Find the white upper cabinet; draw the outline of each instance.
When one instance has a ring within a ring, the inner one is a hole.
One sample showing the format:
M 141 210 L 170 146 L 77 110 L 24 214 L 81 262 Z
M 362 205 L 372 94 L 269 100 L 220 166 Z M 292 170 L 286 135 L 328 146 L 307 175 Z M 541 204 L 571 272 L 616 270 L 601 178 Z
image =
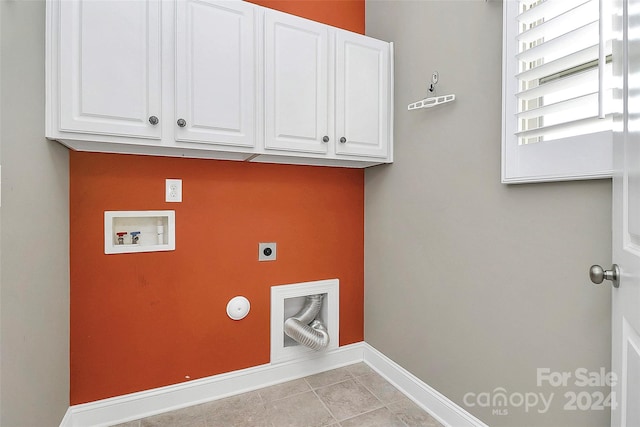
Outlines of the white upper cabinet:
M 294 16 L 267 11 L 265 21 L 265 62 L 266 66 L 265 93 L 265 148 L 294 152 L 327 153 L 337 157 L 373 157 L 385 159 L 389 156 L 390 126 L 390 44 L 351 32 L 335 29 Z
M 254 16 L 256 10 L 250 3 L 225 1 L 185 0 L 177 2 L 176 17 L 176 74 L 175 78 L 176 114 L 176 140 L 180 141 L 236 145 L 253 147 L 255 143 L 255 94 L 256 69 Z
M 330 101 L 330 94 L 328 82 L 328 62 L 329 34 L 327 26 L 283 13 L 267 11 L 265 18 L 265 145 L 266 149 L 279 149 L 318 153 L 327 153 L 327 143 L 322 139 L 329 136 L 328 121 L 328 109 Z
M 392 138 L 393 60 L 391 44 L 239 0 L 46 0 L 46 137 L 60 141 L 74 150 L 236 160 L 244 161 L 358 167 L 392 162 Z
M 59 68 L 52 77 L 56 79 L 57 97 L 57 129 L 66 132 L 86 132 L 94 134 L 120 135 L 160 139 L 162 128 L 156 124 L 161 118 L 161 27 L 160 0 L 116 2 L 110 1 L 86 1 L 60 1 L 59 20 L 54 23 L 57 30 L 53 36 L 58 38 Z
M 336 139 L 336 154 L 370 156 L 386 158 L 389 152 L 390 130 L 390 65 L 389 61 L 390 49 L 389 43 L 345 31 L 338 31 L 336 37 Z

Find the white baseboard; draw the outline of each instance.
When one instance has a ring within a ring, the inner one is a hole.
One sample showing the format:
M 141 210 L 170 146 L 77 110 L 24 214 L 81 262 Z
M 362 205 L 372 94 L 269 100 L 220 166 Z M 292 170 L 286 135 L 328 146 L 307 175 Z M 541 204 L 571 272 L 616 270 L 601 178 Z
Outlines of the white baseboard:
M 284 382 L 363 361 L 369 365 L 419 405 L 446 426 L 467 427 L 488 427 L 480 421 L 366 343 L 359 342 L 313 356 L 276 364 L 267 364 L 174 385 L 139 392 L 70 407 L 59 427 L 103 427 L 138 419 L 246 392 L 279 383 Z
M 194 405 L 246 392 L 267 386 L 311 375 L 358 362 L 363 361 L 363 343 L 356 343 L 327 352 L 319 353 L 313 357 L 307 357 L 275 364 L 267 364 L 182 383 L 73 406 L 69 409 L 70 417 L 65 416 L 60 427 L 97 427 L 108 426 Z
M 72 408 L 74 407 L 69 407 L 66 412 L 60 424 L 60 427 L 70 427 L 73 425 L 72 422 Z
M 466 427 L 488 427 L 487 425 L 406 370 L 370 345 L 363 342 L 364 361 L 382 376 L 445 426 Z

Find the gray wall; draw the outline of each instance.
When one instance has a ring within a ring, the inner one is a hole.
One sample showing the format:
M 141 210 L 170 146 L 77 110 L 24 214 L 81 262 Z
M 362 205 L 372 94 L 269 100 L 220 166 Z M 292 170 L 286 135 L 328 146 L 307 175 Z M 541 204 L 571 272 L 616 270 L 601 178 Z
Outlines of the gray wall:
M 537 387 L 537 368 L 573 372 L 582 366 L 590 371 L 610 367 L 610 288 L 591 285 L 586 272 L 592 263 L 611 264 L 611 182 L 607 180 L 511 186 L 500 184 L 501 76 L 501 34 L 502 2 L 478 0 L 458 1 L 390 1 L 372 0 L 367 2 L 367 35 L 395 42 L 395 163 L 366 170 L 365 233 L 365 340 L 440 392 L 491 426 L 608 426 L 609 411 L 565 411 L 566 391 L 606 391 L 595 387 Z M 514 393 L 555 393 L 548 413 L 508 405 L 506 415 L 492 415 L 492 407 L 468 407 L 463 400 L 466 393 L 491 393 L 500 386 L 510 395 Z M 428 110 L 407 111 L 407 104 L 425 97 L 427 84 L 434 69 L 440 72 L 439 94 L 456 93 L 456 102 Z
M 68 191 L 68 154 L 65 148 L 44 138 L 44 53 L 45 7 L 43 1 L 1 0 L 0 5 L 1 12 L 0 55 L 1 99 L 0 146 L 2 165 L 2 181 L 0 257 L 0 311 L 1 367 L 0 402 L 1 406 L 0 423 L 3 427 L 42 427 L 59 425 L 69 405 L 69 354 Z

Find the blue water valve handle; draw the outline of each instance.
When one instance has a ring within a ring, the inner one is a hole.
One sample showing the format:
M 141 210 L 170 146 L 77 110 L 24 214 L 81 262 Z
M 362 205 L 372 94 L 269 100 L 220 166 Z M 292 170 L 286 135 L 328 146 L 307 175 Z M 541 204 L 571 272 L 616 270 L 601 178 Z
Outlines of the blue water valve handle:
M 137 244 L 139 240 L 139 236 L 141 232 L 139 231 L 132 231 L 134 232 L 130 232 L 130 234 L 132 237 L 132 242 L 133 244 Z

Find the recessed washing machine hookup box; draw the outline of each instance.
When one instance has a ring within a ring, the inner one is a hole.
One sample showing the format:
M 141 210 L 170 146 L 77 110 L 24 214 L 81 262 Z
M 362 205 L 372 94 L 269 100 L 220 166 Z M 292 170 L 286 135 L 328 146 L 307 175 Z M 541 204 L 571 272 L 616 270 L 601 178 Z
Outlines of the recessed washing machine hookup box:
M 105 254 L 114 254 L 161 251 L 170 251 L 175 250 L 175 211 L 171 210 L 163 211 L 104 211 L 104 244 Z

